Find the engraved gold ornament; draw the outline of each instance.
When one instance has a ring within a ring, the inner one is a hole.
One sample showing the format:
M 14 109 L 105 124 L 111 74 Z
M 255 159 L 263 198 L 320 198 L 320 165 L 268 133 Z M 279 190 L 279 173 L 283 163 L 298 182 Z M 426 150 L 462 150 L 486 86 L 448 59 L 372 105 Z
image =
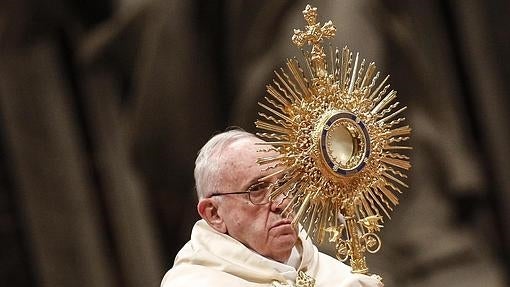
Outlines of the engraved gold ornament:
M 346 47 L 342 50 L 324 47 L 324 41 L 335 36 L 336 29 L 330 20 L 323 25 L 318 20 L 317 9 L 307 5 L 303 13 L 306 23 L 304 30 L 295 29 L 292 41 L 303 53 L 304 62 L 299 63 L 297 59 L 286 60 L 286 67 L 276 71 L 274 81 L 267 86 L 268 96 L 259 105 L 263 108 L 255 124 L 260 131 L 257 135 L 266 140 L 261 150 L 275 150 L 278 155 L 259 158 L 258 162 L 267 170 L 275 170 L 266 177 L 279 176 L 270 195 L 272 199 L 284 194 L 290 201 L 284 212 L 293 216 L 293 222 L 305 229 L 310 236 L 320 243 L 326 238 L 336 245 L 338 260 L 349 260 L 354 273 L 368 273 L 365 256 L 365 252 L 376 253 L 381 246 L 381 240 L 377 234 L 383 226 L 383 216 L 390 218 L 390 213 L 399 202 L 397 196 L 406 185 L 407 172 L 410 168 L 410 158 L 406 153 L 412 148 L 407 144 L 412 129 L 405 122 L 402 112 L 407 108 L 396 101 L 397 92 L 390 89 L 387 75 L 382 81 L 374 63 L 366 64 L 365 60 L 355 55 Z

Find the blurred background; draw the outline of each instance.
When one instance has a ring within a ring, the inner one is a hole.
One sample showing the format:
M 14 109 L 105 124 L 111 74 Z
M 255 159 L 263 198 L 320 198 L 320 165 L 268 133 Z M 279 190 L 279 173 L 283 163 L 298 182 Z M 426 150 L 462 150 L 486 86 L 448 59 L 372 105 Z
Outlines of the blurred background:
M 196 152 L 213 134 L 235 124 L 253 132 L 258 100 L 265 96 L 265 85 L 271 81 L 273 70 L 283 66 L 286 57 L 299 56 L 299 51 L 289 43 L 293 28 L 302 28 L 305 24 L 301 13 L 307 1 L 280 1 L 70 0 L 2 0 L 0 4 L 0 280 L 1 286 L 157 286 L 180 248 L 189 238 L 192 226 L 198 218 L 192 177 Z M 409 107 L 406 115 L 413 128 L 411 187 L 400 198 L 400 203 L 383 229 L 383 251 L 368 258 L 371 271 L 382 275 L 387 286 L 510 286 L 510 164 L 509 103 L 510 81 L 509 2 L 504 0 L 428 1 L 331 0 L 310 2 L 318 7 L 322 22 L 332 20 L 338 31 L 333 46 L 348 46 L 370 62 L 375 61 L 383 74 L 391 74 L 390 83 L 399 93 L 399 100 Z

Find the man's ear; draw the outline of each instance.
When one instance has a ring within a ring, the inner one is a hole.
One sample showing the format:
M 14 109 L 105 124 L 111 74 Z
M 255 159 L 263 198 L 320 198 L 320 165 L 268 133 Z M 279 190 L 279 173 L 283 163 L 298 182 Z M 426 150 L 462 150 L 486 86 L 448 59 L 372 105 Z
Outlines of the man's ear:
M 213 228 L 217 231 L 221 233 L 226 233 L 227 229 L 222 217 L 219 215 L 217 202 L 211 198 L 204 198 L 200 199 L 197 205 L 197 209 L 200 216 Z

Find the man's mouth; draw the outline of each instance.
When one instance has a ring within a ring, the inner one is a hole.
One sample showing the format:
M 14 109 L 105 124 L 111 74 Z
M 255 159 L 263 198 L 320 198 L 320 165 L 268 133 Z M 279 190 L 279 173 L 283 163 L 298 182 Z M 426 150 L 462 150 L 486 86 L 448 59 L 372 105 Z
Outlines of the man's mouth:
M 293 220 L 285 218 L 287 219 L 283 219 L 276 222 L 271 228 L 275 228 L 283 225 L 289 225 L 293 222 L 291 221 Z

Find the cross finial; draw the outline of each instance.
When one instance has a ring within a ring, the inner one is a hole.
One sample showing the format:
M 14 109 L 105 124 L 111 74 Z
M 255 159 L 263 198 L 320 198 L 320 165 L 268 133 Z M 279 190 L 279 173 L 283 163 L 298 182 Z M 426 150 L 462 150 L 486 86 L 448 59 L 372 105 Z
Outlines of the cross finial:
M 336 29 L 330 20 L 321 27 L 317 20 L 318 15 L 316 7 L 312 7 L 308 4 L 303 12 L 305 20 L 308 25 L 305 27 L 305 31 L 301 31 L 300 29 L 294 29 L 294 34 L 292 40 L 298 47 L 302 47 L 303 45 L 307 43 L 310 45 L 319 45 L 324 38 L 331 38 L 335 36 Z
M 321 45 L 323 39 L 333 38 L 335 35 L 336 29 L 331 21 L 326 22 L 321 28 L 320 22 L 317 22 L 318 15 L 317 8 L 307 5 L 303 13 L 307 25 L 304 31 L 298 29 L 294 29 L 294 34 L 292 38 L 293 43 L 299 47 L 307 44 L 312 46 L 311 55 L 312 63 L 316 74 L 320 77 L 325 76 L 326 67 L 325 54 Z
M 317 9 L 316 7 L 312 7 L 308 4 L 303 12 L 304 17 L 309 26 L 316 24 L 317 16 L 318 16 Z

